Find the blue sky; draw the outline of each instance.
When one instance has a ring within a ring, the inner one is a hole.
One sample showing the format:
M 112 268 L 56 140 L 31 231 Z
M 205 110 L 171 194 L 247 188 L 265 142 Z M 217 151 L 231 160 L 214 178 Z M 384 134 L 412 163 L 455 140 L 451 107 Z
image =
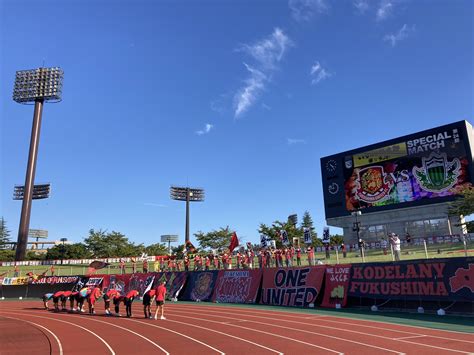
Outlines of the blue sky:
M 16 240 L 21 202 L 11 200 L 14 185 L 24 183 L 33 108 L 17 104 L 11 98 L 15 71 L 44 66 L 61 66 L 65 73 L 62 103 L 45 105 L 36 177 L 36 182 L 52 182 L 52 198 L 33 203 L 30 228 L 48 229 L 51 239 L 67 238 L 80 242 L 90 228 L 120 231 L 135 242 L 156 243 L 162 234 L 178 234 L 184 239 L 185 204 L 169 200 L 169 185 L 174 184 L 206 188 L 206 202 L 191 205 L 191 233 L 231 226 L 244 240 L 258 241 L 257 225 L 309 210 L 320 235 L 325 224 L 319 164 L 319 157 L 463 119 L 473 121 L 473 3 L 469 1 L 348 0 L 234 1 L 39 1 L 5 0 L 0 3 L 1 75 L 1 213 Z

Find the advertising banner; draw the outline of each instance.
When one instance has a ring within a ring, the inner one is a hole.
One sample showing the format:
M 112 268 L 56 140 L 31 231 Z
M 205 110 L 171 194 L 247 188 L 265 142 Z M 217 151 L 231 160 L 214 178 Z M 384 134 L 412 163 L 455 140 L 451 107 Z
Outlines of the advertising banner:
M 262 276 L 262 270 L 244 270 L 240 271 L 226 270 L 221 270 L 219 272 L 212 300 L 215 302 L 224 303 L 255 303 Z
M 79 280 L 79 276 L 46 276 L 44 277 L 40 277 L 36 279 L 31 279 L 30 282 L 32 284 L 51 284 L 49 285 L 56 284 L 68 284 L 75 283 Z
M 29 277 L 6 277 L 8 278 L 3 278 L 2 284 L 5 285 L 12 285 L 16 286 L 29 284 L 28 283 L 28 281 Z
M 374 263 L 361 265 L 353 265 L 351 271 L 351 278 L 349 292 L 349 296 L 383 299 L 437 300 L 457 300 L 474 301 L 474 258 L 450 258 L 452 259 L 422 260 L 385 264 Z
M 216 282 L 219 272 L 217 269 L 212 271 L 208 271 L 192 272 L 188 274 L 188 278 L 184 293 L 180 299 L 184 300 L 201 301 L 209 301 L 212 299 L 212 295 Z
M 345 307 L 347 303 L 347 297 L 348 293 L 351 269 L 351 265 L 349 264 L 347 265 L 342 265 L 328 266 L 326 269 L 325 276 L 324 297 L 321 306 L 328 308 L 336 308 L 337 303 L 341 307 Z
M 265 269 L 263 272 L 263 278 L 262 291 L 260 303 L 270 305 L 292 306 L 299 307 L 313 307 L 322 285 L 325 270 L 325 266 L 317 266 L 315 267 L 279 269 Z
M 183 288 L 187 278 L 187 272 L 163 272 L 161 273 L 156 273 L 155 280 L 153 286 L 155 289 L 162 281 L 166 281 L 166 287 L 167 291 L 166 295 L 166 299 L 171 300 L 176 300 L 180 293 Z

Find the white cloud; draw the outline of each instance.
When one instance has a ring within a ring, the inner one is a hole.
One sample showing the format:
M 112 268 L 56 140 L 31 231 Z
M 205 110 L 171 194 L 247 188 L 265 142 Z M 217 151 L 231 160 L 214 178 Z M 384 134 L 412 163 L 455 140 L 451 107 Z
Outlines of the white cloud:
M 267 82 L 271 80 L 271 76 L 274 71 L 278 69 L 278 65 L 283 58 L 286 52 L 293 42 L 289 38 L 280 28 L 275 28 L 272 34 L 268 37 L 251 45 L 242 45 L 238 50 L 244 52 L 251 56 L 255 63 L 254 65 L 243 63 L 248 72 L 248 76 L 244 81 L 245 85 L 240 88 L 234 96 L 234 117 L 239 117 L 251 107 L 257 100 L 260 95 L 265 89 Z
M 332 76 L 332 73 L 329 72 L 321 66 L 321 65 L 317 60 L 312 66 L 310 71 L 310 75 L 312 79 L 311 82 L 312 85 L 317 84 L 323 80 L 324 80 Z
M 400 30 L 397 33 L 393 34 L 388 34 L 383 37 L 384 41 L 386 41 L 390 42 L 391 46 L 394 47 L 396 46 L 398 42 L 406 38 L 412 33 L 415 31 L 415 25 L 408 27 L 405 23 Z
M 353 4 L 360 14 L 364 14 L 369 8 L 369 5 L 368 0 L 353 0 Z
M 306 144 L 306 140 L 302 139 L 288 138 L 287 139 L 287 144 L 289 145 L 302 144 Z
M 289 0 L 288 5 L 291 11 L 292 16 L 295 20 L 299 22 L 308 21 L 312 19 L 315 15 L 320 14 L 327 12 L 328 8 L 329 8 L 325 0 Z
M 377 10 L 376 15 L 376 20 L 378 21 L 382 21 L 386 19 L 391 13 L 393 10 L 393 1 L 389 0 L 381 0 L 381 1 Z
M 197 135 L 201 135 L 208 134 L 214 126 L 212 124 L 208 123 L 207 124 L 206 122 L 205 127 L 203 130 L 199 130 L 195 132 Z

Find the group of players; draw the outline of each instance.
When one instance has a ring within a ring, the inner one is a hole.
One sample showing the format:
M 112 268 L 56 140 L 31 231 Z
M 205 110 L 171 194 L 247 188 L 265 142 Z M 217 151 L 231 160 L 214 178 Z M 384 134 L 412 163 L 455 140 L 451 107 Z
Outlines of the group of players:
M 78 291 L 58 291 L 54 293 L 47 293 L 42 298 L 45 310 L 49 310 L 48 302 L 52 299 L 55 312 L 66 311 L 72 312 L 85 313 L 84 307 L 84 303 L 87 302 L 88 308 L 88 313 L 92 315 L 96 314 L 95 309 L 96 302 L 102 297 L 104 301 L 105 315 L 110 316 L 114 315 L 120 317 L 120 304 L 123 303 L 126 309 L 126 314 L 129 319 L 132 315 L 132 303 L 139 295 L 138 290 L 131 290 L 127 293 L 123 295 L 117 289 L 111 289 L 104 293 L 98 285 L 94 287 L 86 287 Z M 160 319 L 164 320 L 164 305 L 166 293 L 166 281 L 162 281 L 155 289 L 152 288 L 143 295 L 143 307 L 145 319 L 158 319 L 158 314 L 161 313 Z M 151 305 L 155 299 L 157 307 L 154 316 L 152 316 Z M 110 309 L 111 302 L 113 302 L 115 314 L 113 314 Z M 68 311 L 67 307 L 68 300 L 70 307 Z

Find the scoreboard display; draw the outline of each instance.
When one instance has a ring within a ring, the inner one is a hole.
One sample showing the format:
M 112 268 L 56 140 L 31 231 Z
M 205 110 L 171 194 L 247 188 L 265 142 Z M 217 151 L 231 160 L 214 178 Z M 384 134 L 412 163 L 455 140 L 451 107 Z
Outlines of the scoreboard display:
M 321 167 L 326 218 L 345 216 L 356 210 L 360 210 L 364 213 L 450 201 L 465 187 L 472 186 L 474 175 L 473 153 L 474 135 L 472 126 L 466 120 L 455 123 L 330 156 L 321 158 Z

